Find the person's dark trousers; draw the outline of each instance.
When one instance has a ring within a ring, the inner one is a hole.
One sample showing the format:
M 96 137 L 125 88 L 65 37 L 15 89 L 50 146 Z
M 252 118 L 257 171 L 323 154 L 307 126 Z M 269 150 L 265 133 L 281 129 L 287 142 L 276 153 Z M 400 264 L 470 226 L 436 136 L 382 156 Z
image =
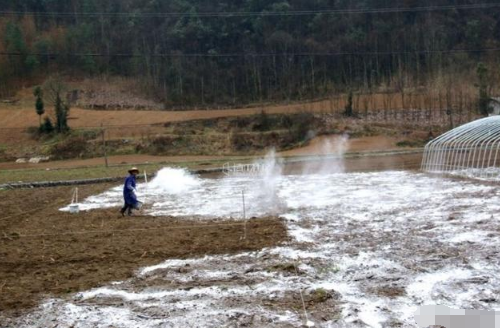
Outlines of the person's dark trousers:
M 122 216 L 124 216 L 126 211 L 128 210 L 127 214 L 130 216 L 132 213 L 132 209 L 134 208 L 133 205 L 125 203 L 125 204 L 120 211 L 120 214 L 121 212 Z

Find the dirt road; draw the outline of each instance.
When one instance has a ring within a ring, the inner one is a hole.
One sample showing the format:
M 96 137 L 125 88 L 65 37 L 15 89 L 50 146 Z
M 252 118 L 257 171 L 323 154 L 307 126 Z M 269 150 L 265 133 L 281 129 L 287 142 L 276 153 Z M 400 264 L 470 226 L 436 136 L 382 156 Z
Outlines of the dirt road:
M 70 114 L 69 121 L 69 125 L 74 128 L 91 127 L 99 127 L 101 123 L 106 126 L 147 125 L 194 120 L 212 119 L 224 117 L 233 117 L 257 114 L 264 110 L 269 114 L 286 113 L 295 113 L 300 111 L 319 112 L 328 110 L 323 102 L 315 102 L 315 103 L 259 107 L 238 109 L 222 110 L 203 110 L 181 111 L 137 111 L 131 110 L 109 111 L 103 111 L 89 110 L 78 108 L 72 108 Z M 38 118 L 32 108 L 21 108 L 4 106 L 0 106 L 0 121 L 2 121 L 2 128 L 26 128 L 32 126 L 38 126 Z
M 277 105 L 270 104 L 256 105 L 251 107 L 219 110 L 213 109 L 206 110 L 174 111 L 156 111 L 112 110 L 101 111 L 78 108 L 72 108 L 70 115 L 70 127 L 98 126 L 102 123 L 106 125 L 129 125 L 152 124 L 200 119 L 210 119 L 222 117 L 230 117 L 255 114 L 263 110 L 270 114 L 281 113 L 291 113 L 300 111 L 319 112 L 342 112 L 345 108 L 347 95 L 339 95 L 330 99 L 312 101 L 308 102 Z M 409 107 L 418 108 L 423 104 L 432 108 L 439 108 L 441 101 L 441 94 L 408 94 L 406 105 L 402 101 L 402 97 L 398 94 L 382 93 L 378 94 L 354 95 L 354 107 L 361 111 L 367 108 L 371 110 L 379 110 L 396 108 L 401 109 Z M 0 119 L 3 128 L 22 128 L 38 125 L 38 118 L 34 110 L 34 100 L 31 87 L 19 91 L 15 98 L 19 100 L 19 104 L 0 104 Z

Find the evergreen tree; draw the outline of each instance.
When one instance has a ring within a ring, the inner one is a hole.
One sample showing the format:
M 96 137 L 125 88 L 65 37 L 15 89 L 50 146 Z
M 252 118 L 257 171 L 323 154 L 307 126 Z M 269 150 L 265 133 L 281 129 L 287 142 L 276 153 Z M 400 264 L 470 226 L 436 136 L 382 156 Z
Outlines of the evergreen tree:
M 296 100 L 321 97 L 353 87 L 376 87 L 382 83 L 389 85 L 399 82 L 401 86 L 420 86 L 440 74 L 467 69 L 473 74 L 478 62 L 488 60 L 489 67 L 500 60 L 487 48 L 496 49 L 500 43 L 499 23 L 500 7 L 481 8 L 482 0 L 459 1 L 450 6 L 450 1 L 438 0 L 405 1 L 289 0 L 231 0 L 209 1 L 195 0 L 155 1 L 119 0 L 86 0 L 76 1 L 58 0 L 0 1 L 3 11 L 18 12 L 0 23 L 0 29 L 3 33 L 3 50 L 9 54 L 0 58 L 0 91 L 35 70 L 69 71 L 77 75 L 114 74 L 134 78 L 144 83 L 144 87 L 167 104 L 230 104 L 262 101 Z M 459 7 L 465 5 L 477 8 L 412 10 L 416 7 Z M 367 13 L 343 15 L 337 12 L 344 10 Z M 213 16 L 204 13 L 254 13 Z M 388 7 L 396 9 L 392 12 L 376 11 Z M 23 15 L 22 12 L 34 12 L 40 15 Z M 62 15 L 48 13 L 67 13 Z
M 56 131 L 59 133 L 64 133 L 70 130 L 67 122 L 67 118 L 69 113 L 69 106 L 63 102 L 59 93 L 56 97 L 55 107 L 56 121 Z
M 4 41 L 5 47 L 9 54 L 8 58 L 11 65 L 10 69 L 13 70 L 12 74 L 19 74 L 24 75 L 30 71 L 33 66 L 32 57 L 28 61 L 28 49 L 26 43 L 24 39 L 22 30 L 17 24 L 13 22 L 8 22 L 5 28 Z
M 488 92 L 488 69 L 483 63 L 479 63 L 477 70 L 478 84 L 479 94 L 478 105 L 479 113 L 487 117 L 489 113 L 489 104 L 490 98 Z
M 55 76 L 50 78 L 45 82 L 44 87 L 44 94 L 48 97 L 50 101 L 54 106 L 56 122 L 55 123 L 55 131 L 58 133 L 64 133 L 69 131 L 68 121 L 68 117 L 70 108 L 68 103 L 63 100 L 67 92 L 67 87 L 62 81 L 61 76 Z
M 348 94 L 347 101 L 345 108 L 344 115 L 348 117 L 352 117 L 354 116 L 353 105 L 353 94 L 352 90 L 349 90 Z
M 45 112 L 43 98 L 43 92 L 40 86 L 36 86 L 34 90 L 34 95 L 36 98 L 35 107 L 37 115 L 39 115 L 39 123 L 41 126 L 41 118 L 42 116 Z

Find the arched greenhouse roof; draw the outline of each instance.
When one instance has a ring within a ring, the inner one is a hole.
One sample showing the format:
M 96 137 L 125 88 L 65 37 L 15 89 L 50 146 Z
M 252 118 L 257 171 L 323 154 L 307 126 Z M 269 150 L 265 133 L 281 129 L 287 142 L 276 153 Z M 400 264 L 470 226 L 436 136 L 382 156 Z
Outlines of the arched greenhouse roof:
M 422 170 L 429 172 L 448 173 L 477 178 L 495 179 L 500 178 L 500 157 L 499 153 L 500 143 L 500 116 L 494 116 L 477 120 L 454 129 L 442 135 L 428 143 L 425 148 L 422 164 Z

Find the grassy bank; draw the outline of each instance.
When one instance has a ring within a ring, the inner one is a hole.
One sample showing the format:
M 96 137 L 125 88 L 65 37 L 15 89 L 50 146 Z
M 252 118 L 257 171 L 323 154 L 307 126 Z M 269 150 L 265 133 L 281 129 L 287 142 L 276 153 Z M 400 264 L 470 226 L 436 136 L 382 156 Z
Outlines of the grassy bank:
M 61 181 L 76 180 L 121 177 L 127 175 L 127 169 L 132 165 L 128 164 L 122 165 L 114 165 L 107 168 L 103 166 L 54 169 L 24 169 L 0 170 L 0 184 L 8 183 L 27 182 L 52 181 Z M 211 161 L 193 162 L 167 163 L 169 162 L 146 164 L 140 164 L 136 165 L 142 172 L 146 171 L 148 175 L 153 175 L 159 170 L 167 166 L 173 166 L 182 168 L 197 169 L 219 167 L 232 159 L 222 161 L 218 160 Z

